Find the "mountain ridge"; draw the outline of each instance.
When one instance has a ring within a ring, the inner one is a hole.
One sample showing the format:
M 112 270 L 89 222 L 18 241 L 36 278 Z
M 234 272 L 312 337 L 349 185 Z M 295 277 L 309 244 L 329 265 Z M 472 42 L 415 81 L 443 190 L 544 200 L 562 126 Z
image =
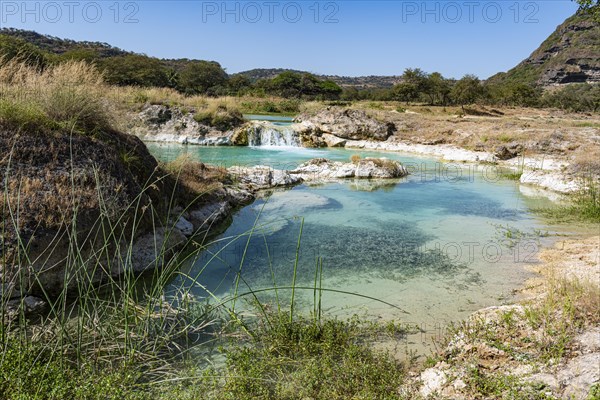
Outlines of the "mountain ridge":
M 508 71 L 495 74 L 484 81 L 490 83 L 501 83 L 512 82 L 544 87 L 559 86 L 572 83 L 600 83 L 600 24 L 589 14 L 577 13 L 567 19 L 527 58 Z M 107 58 L 125 56 L 136 56 L 147 57 L 149 61 L 160 61 L 169 66 L 181 67 L 184 63 L 196 61 L 184 58 L 178 59 L 161 59 L 143 54 L 124 50 L 103 42 L 78 41 L 60 38 L 31 31 L 9 28 L 1 28 L 0 34 L 14 37 L 24 40 L 42 50 L 59 55 L 72 51 L 94 51 L 99 58 Z M 341 76 L 321 74 L 286 68 L 256 68 L 227 75 L 232 76 L 243 76 L 253 82 L 263 79 L 271 79 L 284 72 L 293 72 L 303 74 L 309 73 L 319 78 L 332 81 L 344 88 L 367 89 L 387 89 L 402 81 L 402 77 L 398 75 Z
M 489 78 L 487 82 L 498 83 L 510 81 L 545 87 L 557 86 L 573 83 L 600 83 L 600 23 L 594 20 L 593 15 L 582 13 L 577 13 L 560 24 L 550 36 L 536 49 L 532 52 L 530 56 L 508 71 L 499 73 Z

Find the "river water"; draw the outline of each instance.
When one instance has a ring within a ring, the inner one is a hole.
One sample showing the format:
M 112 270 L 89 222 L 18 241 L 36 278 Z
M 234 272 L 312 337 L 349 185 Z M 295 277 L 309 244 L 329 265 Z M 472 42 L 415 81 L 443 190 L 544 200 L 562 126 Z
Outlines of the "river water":
M 148 148 L 160 159 L 171 160 L 184 153 L 199 161 L 223 166 L 240 165 L 269 165 L 275 168 L 288 169 L 317 156 L 346 161 L 353 155 L 384 157 L 400 160 L 411 171 L 411 175 L 401 180 L 385 182 L 351 180 L 316 186 L 301 185 L 291 189 L 271 191 L 235 214 L 231 226 L 188 265 L 186 272 L 190 278 L 176 278 L 171 284 L 172 288 L 191 287 L 195 295 L 224 297 L 261 289 L 270 289 L 257 295 L 264 302 L 290 304 L 290 290 L 271 288 L 291 286 L 296 272 L 295 286 L 314 288 L 316 267 L 322 263 L 322 288 L 337 290 L 323 292 L 321 303 L 325 315 L 345 317 L 355 314 L 376 320 L 393 320 L 420 327 L 423 332 L 408 336 L 405 343 L 407 350 L 421 352 L 428 348 L 450 322 L 461 320 L 479 308 L 515 301 L 515 291 L 531 276 L 525 265 L 535 261 L 538 249 L 553 240 L 545 235 L 547 227 L 531 212 L 530 208 L 552 205 L 546 197 L 533 195 L 516 182 L 500 178 L 493 167 L 446 163 L 405 154 L 291 147 L 203 147 L 150 143 Z M 314 311 L 314 289 L 298 289 L 296 293 L 296 307 L 307 312 Z M 237 307 L 244 307 L 244 301 L 239 301 Z

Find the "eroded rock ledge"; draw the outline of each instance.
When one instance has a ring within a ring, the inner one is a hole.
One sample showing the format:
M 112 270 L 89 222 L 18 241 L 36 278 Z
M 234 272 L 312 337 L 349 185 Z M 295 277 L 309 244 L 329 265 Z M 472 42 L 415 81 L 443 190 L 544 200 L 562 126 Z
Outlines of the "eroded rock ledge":
M 304 182 L 313 183 L 329 182 L 342 179 L 388 179 L 401 178 L 408 175 L 408 171 L 400 162 L 383 158 L 367 158 L 351 163 L 338 162 L 322 158 L 316 158 L 304 163 L 292 170 L 277 170 L 267 166 L 255 166 L 249 167 L 237 166 L 231 167 L 227 170 L 240 182 L 256 190 L 278 187 L 290 186 Z

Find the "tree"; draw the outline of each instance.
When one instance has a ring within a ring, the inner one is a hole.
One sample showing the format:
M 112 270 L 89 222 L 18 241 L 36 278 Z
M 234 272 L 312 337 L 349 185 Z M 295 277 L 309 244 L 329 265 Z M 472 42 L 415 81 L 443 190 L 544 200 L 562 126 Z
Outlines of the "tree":
M 230 77 L 227 83 L 230 93 L 234 95 L 239 95 L 250 89 L 252 85 L 250 81 L 246 76 L 242 75 L 235 75 Z
M 89 48 L 79 47 L 81 48 L 77 48 L 71 49 L 62 54 L 61 55 L 61 60 L 68 60 L 85 61 L 91 63 L 96 61 L 100 58 L 100 54 L 97 50 Z
M 392 90 L 394 96 L 397 100 L 404 101 L 408 104 L 408 103 L 419 99 L 422 94 L 426 94 L 430 90 L 429 85 L 428 76 L 425 72 L 418 68 L 413 69 L 407 68 L 402 75 L 402 82 L 394 86 Z
M 579 5 L 579 12 L 591 14 L 594 19 L 598 22 L 600 22 L 600 0 L 575 0 Z
M 343 90 L 334 82 L 330 80 L 321 80 L 313 74 L 301 74 L 289 71 L 282 73 L 270 80 L 259 82 L 256 86 L 263 87 L 272 94 L 288 98 L 308 98 L 313 99 L 317 98 L 326 99 L 338 99 Z
M 301 97 L 303 84 L 301 75 L 290 71 L 286 71 L 278 75 L 269 81 L 265 82 L 266 89 L 274 94 L 284 97 Z
M 406 82 L 402 82 L 394 86 L 392 90 L 393 95 L 394 99 L 399 101 L 403 101 L 407 104 L 417 99 L 419 94 L 415 85 L 411 83 Z
M 183 68 L 179 75 L 178 83 L 178 87 L 182 92 L 190 94 L 206 94 L 211 90 L 216 91 L 217 88 L 225 85 L 227 81 L 227 75 L 219 63 L 206 61 L 189 61 Z
M 438 72 L 434 72 L 429 75 L 427 79 L 428 82 L 426 86 L 427 93 L 430 99 L 431 104 L 433 105 L 437 103 L 444 105 L 448 103 L 451 90 L 450 82 L 446 79 Z
M 43 51 L 36 46 L 22 39 L 6 35 L 0 34 L 0 62 L 6 62 L 14 59 L 34 67 L 43 68 L 50 64 L 54 61 L 55 55 Z
M 464 105 L 473 104 L 474 102 L 483 96 L 484 91 L 480 81 L 475 75 L 467 74 L 457 82 L 452 89 L 451 94 L 452 99 L 458 104 L 460 104 L 464 113 Z
M 105 72 L 107 82 L 116 85 L 130 85 L 150 87 L 161 87 L 168 86 L 169 80 L 166 69 L 159 59 L 137 54 L 127 55 L 105 58 L 98 61 L 99 68 Z
M 319 83 L 319 96 L 324 99 L 330 100 L 334 100 L 339 98 L 342 92 L 342 88 L 338 84 L 330 80 L 326 80 Z
M 344 88 L 342 93 L 341 94 L 341 99 L 346 101 L 359 100 L 361 96 L 359 90 L 354 87 L 346 87 L 348 88 Z

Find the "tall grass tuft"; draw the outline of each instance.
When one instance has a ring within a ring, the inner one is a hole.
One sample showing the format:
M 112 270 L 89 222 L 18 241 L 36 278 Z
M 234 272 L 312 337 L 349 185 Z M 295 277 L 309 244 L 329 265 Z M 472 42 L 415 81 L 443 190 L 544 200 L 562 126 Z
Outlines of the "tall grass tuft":
M 92 66 L 83 62 L 72 61 L 52 66 L 42 70 L 12 60 L 0 64 L 0 97 L 2 104 L 0 108 L 2 123 L 10 127 L 19 126 L 25 129 L 69 129 L 89 134 L 108 129 L 112 126 L 111 106 L 104 98 L 107 87 L 101 74 Z
M 600 182 L 593 177 L 582 178 L 582 189 L 578 192 L 572 195 L 568 204 L 557 207 L 538 209 L 535 211 L 549 219 L 558 222 L 568 222 L 577 221 L 593 223 L 600 223 Z

